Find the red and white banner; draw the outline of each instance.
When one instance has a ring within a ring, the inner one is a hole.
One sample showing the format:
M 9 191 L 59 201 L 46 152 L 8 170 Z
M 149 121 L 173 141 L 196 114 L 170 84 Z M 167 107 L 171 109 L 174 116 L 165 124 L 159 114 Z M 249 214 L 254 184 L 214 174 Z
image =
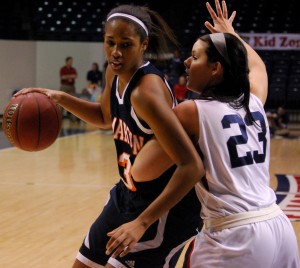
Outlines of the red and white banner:
M 239 33 L 242 38 L 253 48 L 256 50 L 300 50 L 300 34 L 286 34 L 282 33 L 278 34 L 258 33 Z
M 287 216 L 288 216 L 291 221 L 300 221 L 300 175 L 280 174 L 276 174 L 277 182 L 277 188 L 275 191 L 277 199 L 277 203 Z

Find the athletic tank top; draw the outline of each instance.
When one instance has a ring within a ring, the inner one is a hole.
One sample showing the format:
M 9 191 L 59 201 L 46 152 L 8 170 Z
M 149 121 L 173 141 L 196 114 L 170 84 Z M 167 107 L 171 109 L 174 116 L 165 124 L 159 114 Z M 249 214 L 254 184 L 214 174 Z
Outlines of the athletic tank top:
M 138 183 L 133 181 L 131 174 L 131 168 L 134 162 L 136 156 L 143 146 L 145 144 L 153 137 L 153 132 L 147 124 L 139 119 L 136 114 L 133 107 L 132 107 L 130 98 L 132 92 L 135 88 L 137 83 L 141 80 L 144 75 L 151 74 L 156 74 L 164 81 L 171 94 L 173 101 L 173 108 L 176 104 L 176 101 L 170 88 L 162 73 L 153 65 L 149 62 L 147 62 L 138 69 L 131 78 L 124 91 L 122 96 L 119 95 L 118 88 L 118 76 L 115 76 L 113 81 L 111 93 L 111 105 L 112 127 L 114 135 L 114 139 L 117 153 L 119 173 L 123 182 L 130 191 L 137 191 L 137 183 L 143 187 L 144 183 Z M 166 177 L 163 185 L 158 188 L 163 188 L 172 175 L 170 172 L 166 172 L 160 177 Z M 151 183 L 148 183 L 148 189 Z M 161 180 L 155 180 L 156 182 Z M 156 189 L 159 191 L 162 189 Z
M 255 95 L 251 94 L 249 107 L 256 124 L 249 122 L 246 117 L 246 113 L 243 108 L 238 110 L 231 108 L 228 104 L 217 101 L 195 100 L 198 111 L 200 128 L 200 136 L 198 144 L 203 155 L 203 159 L 206 170 L 206 178 L 196 185 L 196 192 L 202 204 L 202 219 L 217 218 L 240 212 L 252 211 L 269 206 L 275 202 L 276 198 L 274 191 L 269 186 L 270 135 L 268 123 L 262 103 Z

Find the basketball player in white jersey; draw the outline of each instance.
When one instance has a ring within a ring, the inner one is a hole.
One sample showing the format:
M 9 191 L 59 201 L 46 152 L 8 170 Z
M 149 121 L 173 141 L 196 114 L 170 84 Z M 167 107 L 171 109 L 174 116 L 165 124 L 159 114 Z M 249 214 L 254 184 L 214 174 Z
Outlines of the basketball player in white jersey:
M 206 21 L 205 26 L 213 33 L 200 37 L 194 44 L 191 56 L 185 62 L 188 78 L 188 88 L 200 94 L 200 98 L 196 100 L 186 101 L 178 105 L 174 110 L 194 144 L 198 148 L 203 160 L 206 174 L 196 185 L 196 190 L 202 205 L 201 216 L 205 224 L 203 230 L 198 234 L 193 242 L 193 249 L 186 263 L 191 268 L 210 267 L 252 267 L 296 268 L 300 266 L 296 236 L 289 220 L 277 205 L 275 193 L 269 186 L 270 136 L 267 118 L 263 106 L 267 98 L 268 80 L 265 66 L 258 54 L 235 33 L 232 23 L 235 11 L 229 19 L 225 0 L 220 7 L 219 0 L 215 0 L 216 13 L 208 3 L 208 9 L 215 26 Z M 112 236 L 107 246 L 108 251 L 124 255 L 132 249 L 145 228 L 153 221 L 152 212 L 157 213 L 157 206 L 162 213 L 170 208 L 176 196 L 179 200 L 194 183 L 181 178 L 181 181 L 170 181 L 161 195 L 136 220 L 122 226 L 112 232 Z M 155 139 L 146 144 L 136 159 L 132 172 L 135 180 L 148 181 L 158 176 L 173 163 Z

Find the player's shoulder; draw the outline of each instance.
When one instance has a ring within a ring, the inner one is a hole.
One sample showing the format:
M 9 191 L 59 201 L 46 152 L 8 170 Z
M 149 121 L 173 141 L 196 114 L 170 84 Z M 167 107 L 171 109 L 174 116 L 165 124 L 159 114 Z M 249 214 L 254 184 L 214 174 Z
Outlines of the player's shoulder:
M 196 107 L 195 101 L 191 100 L 187 100 L 185 101 L 184 101 L 179 104 L 173 109 L 177 117 L 186 131 L 195 144 L 198 140 L 199 136 L 199 118 L 197 106 Z
M 135 75 L 139 76 L 141 79 L 142 80 L 147 80 L 152 79 L 160 81 L 163 81 L 165 76 L 164 76 L 163 72 L 150 62 L 146 62 L 144 65 L 139 68 Z
M 265 105 L 264 104 L 264 103 L 260 97 L 261 96 L 258 96 L 254 93 L 251 92 L 250 95 L 250 102 L 254 102 L 260 105 L 261 106 Z
M 140 78 L 138 83 L 136 83 L 135 90 L 144 96 L 151 95 L 154 97 L 159 97 L 165 90 L 167 93 L 167 85 L 164 80 L 163 77 L 156 73 L 148 72 L 150 73 L 146 73 L 141 77 Z
M 135 99 L 138 101 L 147 101 L 145 100 L 161 102 L 160 100 L 164 101 L 168 99 L 170 94 L 164 76 L 162 72 L 149 62 L 148 62 L 139 69 L 137 71 L 134 75 L 131 81 L 131 85 L 132 90 L 131 95 L 131 99 Z
M 185 101 L 184 101 L 179 104 L 174 108 L 174 112 L 177 114 L 191 115 L 195 113 L 197 109 L 196 105 L 194 100 L 187 100 Z

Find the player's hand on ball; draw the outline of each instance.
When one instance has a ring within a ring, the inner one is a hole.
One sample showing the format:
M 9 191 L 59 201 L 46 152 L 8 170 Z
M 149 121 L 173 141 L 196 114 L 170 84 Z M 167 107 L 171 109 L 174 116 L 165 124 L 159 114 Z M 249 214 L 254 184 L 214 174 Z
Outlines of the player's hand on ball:
M 6 137 L 11 144 L 23 150 L 33 152 L 42 150 L 47 148 L 54 143 L 60 132 L 62 123 L 61 109 L 47 96 L 38 92 L 31 91 L 24 94 L 19 94 L 10 100 L 6 107 L 3 116 L 3 121 L 2 128 Z
M 38 92 L 43 94 L 49 97 L 53 102 L 58 103 L 61 97 L 61 91 L 49 89 L 43 88 L 23 88 L 15 94 L 14 93 L 14 97 L 16 97 L 22 94 L 26 94 L 32 92 Z

